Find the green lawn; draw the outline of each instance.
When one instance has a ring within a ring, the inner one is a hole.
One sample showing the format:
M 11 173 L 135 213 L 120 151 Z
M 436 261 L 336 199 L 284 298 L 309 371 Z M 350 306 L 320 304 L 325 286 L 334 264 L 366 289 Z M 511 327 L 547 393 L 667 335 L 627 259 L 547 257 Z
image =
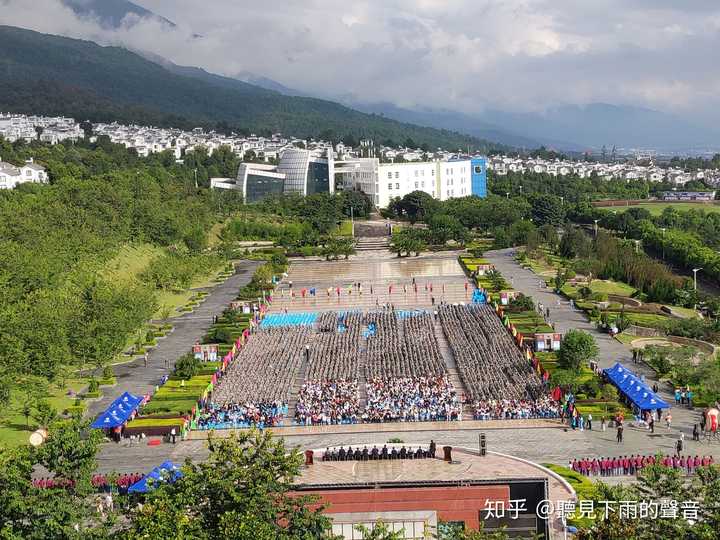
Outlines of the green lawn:
M 343 236 L 353 236 L 353 225 L 351 220 L 343 220 L 340 224 L 336 230 L 336 234 Z
M 656 216 L 661 214 L 666 207 L 671 207 L 679 211 L 683 211 L 701 209 L 710 212 L 720 212 L 720 204 L 712 203 L 714 204 L 685 202 L 664 202 L 662 203 L 648 203 L 626 206 L 600 206 L 599 208 L 606 210 L 613 210 L 618 212 L 622 212 L 626 211 L 630 208 L 643 208 L 648 210 L 652 214 Z
M 11 407 L 4 409 L 0 419 L 0 445 L 17 446 L 28 442 L 28 437 L 36 427 L 32 417 L 29 421 L 29 430 L 26 426 L 26 419 L 19 411 L 20 406 L 23 398 L 18 391 L 11 391 Z M 60 414 L 68 407 L 74 404 L 75 398 L 66 395 L 70 388 L 77 394 L 88 385 L 88 379 L 67 379 L 66 388 L 62 389 L 55 385 L 51 385 L 46 399 Z
M 697 311 L 691 308 L 687 308 L 675 306 L 667 306 L 676 314 L 684 318 L 688 318 L 693 319 L 699 318 L 699 315 Z
M 636 291 L 636 289 L 626 283 L 609 280 L 596 280 L 591 281 L 590 288 L 593 293 L 599 293 L 620 296 L 631 297 Z M 561 289 L 564 294 L 572 298 L 576 298 L 578 290 L 586 285 L 582 284 L 575 285 L 567 282 Z
M 626 312 L 625 316 L 632 325 L 661 329 L 665 327 L 666 323 L 670 320 L 669 316 L 660 315 L 652 313 L 638 313 Z M 611 322 L 620 315 L 620 312 L 608 312 L 608 320 Z
M 622 332 L 619 334 L 615 335 L 615 339 L 624 344 L 628 346 L 635 340 L 638 339 L 638 336 L 633 335 L 625 333 L 626 332 Z

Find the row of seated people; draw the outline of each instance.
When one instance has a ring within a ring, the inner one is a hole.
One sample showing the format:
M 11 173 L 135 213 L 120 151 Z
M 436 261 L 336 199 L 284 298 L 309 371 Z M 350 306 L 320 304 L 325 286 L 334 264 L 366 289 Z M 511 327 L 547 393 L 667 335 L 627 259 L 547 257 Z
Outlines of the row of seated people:
M 307 381 L 301 388 L 296 406 L 295 421 L 302 425 L 328 425 L 357 423 L 360 410 L 358 385 L 357 381 Z
M 343 447 L 336 449 L 327 448 L 322 457 L 322 461 L 357 461 L 380 460 L 411 459 L 422 459 L 435 457 L 436 446 L 432 442 L 429 448 L 424 449 L 420 446 L 415 450 L 411 447 L 406 448 L 405 445 L 398 449 L 396 446 L 389 448 L 385 445 L 381 448 L 374 446 L 370 449 L 365 445 L 361 450 L 358 446 L 354 449 L 350 446 L 347 450 Z
M 437 376 L 397 378 L 386 379 L 380 378 L 369 379 L 367 386 L 367 406 L 362 415 L 363 422 L 460 420 L 462 415 L 462 404 L 447 376 Z
M 474 419 L 479 420 L 527 419 L 534 418 L 556 418 L 560 417 L 561 409 L 561 404 L 552 399 L 550 396 L 543 396 L 536 400 L 518 399 L 503 399 L 483 400 L 475 402 L 474 407 Z
M 253 426 L 261 428 L 276 426 L 280 424 L 284 415 L 289 411 L 286 403 L 278 401 L 274 402 L 263 402 L 257 403 L 249 402 L 220 405 L 211 402 L 200 415 L 197 421 L 197 427 L 202 430 L 215 429 L 239 428 Z
M 688 474 L 693 474 L 698 467 L 706 467 L 714 463 L 714 458 L 710 455 L 699 456 L 667 455 L 638 455 L 629 456 L 592 458 L 575 459 L 570 462 L 570 468 L 574 471 L 587 476 L 613 476 L 634 475 L 646 467 L 657 464 L 680 470 Z

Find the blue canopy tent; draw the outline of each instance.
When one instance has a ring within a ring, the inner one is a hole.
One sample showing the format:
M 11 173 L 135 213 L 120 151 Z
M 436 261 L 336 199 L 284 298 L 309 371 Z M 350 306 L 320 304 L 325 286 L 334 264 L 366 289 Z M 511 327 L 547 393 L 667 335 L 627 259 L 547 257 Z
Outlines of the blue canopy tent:
M 633 373 L 619 363 L 616 363 L 613 367 L 604 369 L 604 373 L 608 378 L 628 399 L 633 404 L 639 409 L 646 410 L 666 409 L 670 407 L 668 403 L 663 400 L 655 393 L 650 389 L 648 385 Z
M 123 424 L 132 416 L 133 412 L 137 409 L 144 398 L 141 396 L 135 396 L 125 391 L 122 395 L 115 399 L 107 409 L 96 418 L 91 427 L 98 429 L 105 429 L 114 428 Z
M 144 477 L 139 481 L 129 487 L 128 493 L 146 493 L 154 488 L 158 483 L 165 482 L 173 483 L 183 476 L 179 467 L 171 461 L 166 461 L 159 466 L 153 469 Z

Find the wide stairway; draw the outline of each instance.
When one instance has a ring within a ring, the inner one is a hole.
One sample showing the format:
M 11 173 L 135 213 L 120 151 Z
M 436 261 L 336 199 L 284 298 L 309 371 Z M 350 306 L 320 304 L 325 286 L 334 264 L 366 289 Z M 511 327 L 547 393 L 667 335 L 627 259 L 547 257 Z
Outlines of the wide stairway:
M 377 251 L 383 251 L 389 249 L 389 241 L 388 237 L 384 236 L 382 237 L 366 237 L 358 238 L 356 242 L 356 252 Z
M 450 383 L 454 386 L 458 395 L 464 394 L 467 395 L 467 391 L 458 371 L 452 350 L 443 331 L 439 321 L 435 321 L 434 326 L 434 331 L 440 352 L 444 358 Z M 463 408 L 463 420 L 473 420 L 473 415 L 472 406 L 466 403 Z

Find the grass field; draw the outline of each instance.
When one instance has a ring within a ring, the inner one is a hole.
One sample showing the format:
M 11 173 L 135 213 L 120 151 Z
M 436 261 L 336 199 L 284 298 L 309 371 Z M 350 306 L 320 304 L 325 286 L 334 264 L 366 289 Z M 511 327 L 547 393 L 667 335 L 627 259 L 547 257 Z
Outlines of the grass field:
M 139 244 L 126 244 L 119 251 L 106 265 L 102 272 L 103 276 L 107 277 L 114 281 L 124 282 L 139 281 L 139 276 L 155 258 L 161 256 L 164 252 L 163 248 L 141 243 Z M 179 291 L 157 290 L 156 294 L 159 310 L 154 314 L 155 318 L 161 317 L 164 306 L 171 310 L 171 317 L 180 315 L 176 308 L 186 305 L 194 293 L 190 290 Z M 224 264 L 205 276 L 200 276 L 191 284 L 191 288 L 199 288 L 213 286 L 213 280 L 224 266 Z
M 337 228 L 335 232 L 341 236 L 352 236 L 353 232 L 353 225 L 351 220 L 343 220 Z
M 34 429 L 34 420 L 30 417 L 28 429 L 25 418 L 20 411 L 23 398 L 19 392 L 12 390 L 11 395 L 11 405 L 3 410 L 0 420 L 0 445 L 5 445 L 9 447 L 17 446 L 28 442 L 28 438 Z M 49 404 L 61 413 L 68 407 L 74 404 L 75 398 L 67 395 L 68 390 L 73 390 L 76 394 L 86 387 L 88 383 L 88 379 L 67 379 L 65 388 L 60 388 L 56 385 L 52 384 L 46 397 Z
M 687 202 L 668 202 L 666 203 L 648 203 L 626 206 L 599 206 L 599 208 L 606 210 L 613 210 L 618 212 L 622 212 L 626 211 L 630 208 L 643 208 L 648 210 L 653 215 L 660 215 L 666 207 L 671 207 L 678 211 L 697 210 L 704 210 L 708 212 L 720 212 L 720 204 L 697 203 Z
M 636 289 L 629 285 L 624 283 L 608 280 L 593 280 L 589 287 L 593 293 L 613 294 L 611 295 L 630 297 L 636 292 Z M 563 293 L 572 298 L 576 298 L 578 290 L 584 286 L 584 284 L 574 285 L 570 283 L 566 283 L 562 288 Z

